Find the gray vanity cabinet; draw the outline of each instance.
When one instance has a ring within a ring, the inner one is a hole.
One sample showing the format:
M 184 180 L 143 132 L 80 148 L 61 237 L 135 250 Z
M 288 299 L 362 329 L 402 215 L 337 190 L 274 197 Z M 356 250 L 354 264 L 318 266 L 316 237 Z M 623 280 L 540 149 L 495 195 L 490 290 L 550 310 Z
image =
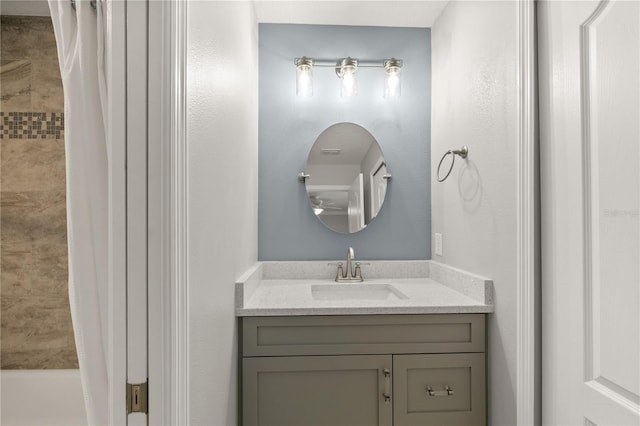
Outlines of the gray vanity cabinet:
M 428 425 L 486 425 L 485 330 L 485 314 L 449 314 L 445 315 L 376 315 L 276 317 L 247 317 L 242 319 L 242 425 L 247 426 L 268 426 L 392 425 L 401 426 Z

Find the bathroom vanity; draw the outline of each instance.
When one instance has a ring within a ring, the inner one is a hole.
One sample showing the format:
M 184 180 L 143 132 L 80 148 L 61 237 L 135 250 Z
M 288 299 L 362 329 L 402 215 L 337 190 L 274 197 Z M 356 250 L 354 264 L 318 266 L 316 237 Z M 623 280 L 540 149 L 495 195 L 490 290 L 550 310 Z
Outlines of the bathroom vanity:
M 432 261 L 393 262 L 373 262 L 363 270 L 364 283 L 334 283 L 335 267 L 323 262 L 264 262 L 257 265 L 236 283 L 236 302 L 242 330 L 240 339 L 242 404 L 241 415 L 243 425 L 486 425 L 486 360 L 485 315 L 493 310 L 491 281 Z

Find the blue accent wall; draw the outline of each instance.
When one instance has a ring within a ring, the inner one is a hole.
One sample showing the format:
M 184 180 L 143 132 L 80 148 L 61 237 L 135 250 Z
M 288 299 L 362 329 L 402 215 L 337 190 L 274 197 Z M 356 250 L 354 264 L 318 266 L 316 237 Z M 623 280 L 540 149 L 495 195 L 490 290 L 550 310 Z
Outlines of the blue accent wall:
M 431 53 L 430 30 L 425 28 L 366 27 L 279 24 L 259 24 L 259 187 L 258 260 L 326 260 L 346 257 L 346 247 L 353 246 L 358 259 L 431 259 L 430 156 L 431 113 Z M 304 184 L 297 179 L 297 174 L 305 169 L 308 153 L 320 133 L 337 122 L 353 122 L 364 127 L 376 138 L 382 148 L 391 178 L 380 214 L 363 230 L 354 234 L 339 234 L 325 227 L 315 216 L 310 207 Z M 349 56 L 363 60 L 395 57 L 404 61 L 401 74 L 402 94 L 399 99 L 387 100 L 383 98 L 384 71 L 380 69 L 363 69 L 358 72 L 358 96 L 354 98 L 340 98 L 340 82 L 332 68 L 314 68 L 314 96 L 309 98 L 296 97 L 294 58 L 302 56 L 320 58 L 340 58 Z

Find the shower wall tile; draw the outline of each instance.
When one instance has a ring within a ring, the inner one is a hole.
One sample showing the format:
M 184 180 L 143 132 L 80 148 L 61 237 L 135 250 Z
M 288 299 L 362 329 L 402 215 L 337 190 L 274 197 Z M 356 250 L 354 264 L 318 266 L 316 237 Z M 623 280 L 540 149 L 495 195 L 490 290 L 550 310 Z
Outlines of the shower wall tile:
M 66 348 L 73 336 L 73 332 L 69 318 L 69 302 L 67 297 L 20 297 L 8 296 L 2 298 L 1 306 L 2 312 L 1 320 L 3 345 L 1 351 L 60 349 Z M 25 329 L 31 330 L 28 334 L 23 333 Z
M 2 36 L 0 40 L 0 59 L 5 60 L 26 59 L 31 56 L 28 48 L 28 44 L 24 38 L 30 37 L 32 20 L 14 16 L 0 16 L 0 26 L 2 30 Z
M 0 193 L 0 218 L 2 225 L 0 232 L 0 242 L 5 243 L 17 243 L 32 242 L 52 244 L 66 244 L 66 204 L 65 191 L 16 192 L 4 192 Z
M 58 60 L 55 38 L 51 21 L 48 17 L 1 16 L 2 31 L 0 57 L 2 84 L 2 90 L 0 102 L 0 111 L 64 112 L 63 89 Z
M 39 369 L 78 368 L 68 297 L 68 266 L 66 224 L 66 196 L 64 130 L 64 101 L 54 33 L 50 18 L 2 16 L 0 20 L 0 253 L 0 369 Z
M 34 244 L 32 251 L 32 264 L 31 291 L 34 295 L 49 296 L 53 297 L 68 294 L 68 253 L 66 244 Z
M 50 113 L 42 112 L 6 112 L 0 111 L 0 139 L 64 139 L 64 113 L 60 112 L 54 112 Z
M 2 38 L 0 41 L 1 59 L 33 59 L 46 60 L 57 59 L 57 49 L 53 27 L 50 17 L 5 16 L 0 16 L 0 25 L 2 28 Z
M 33 296 L 38 297 L 65 297 L 68 293 L 68 257 L 66 244 L 13 244 L 3 244 L 0 254 L 1 264 L 1 290 L 2 297 L 10 296 L 19 297 Z
M 2 345 L 0 353 L 2 361 L 2 368 L 9 368 L 6 362 L 10 360 L 14 368 L 57 368 L 37 363 L 30 355 L 35 354 L 39 358 L 52 358 L 57 352 L 68 353 L 74 345 L 73 330 L 71 326 L 68 297 L 22 297 L 4 296 L 1 302 L 2 315 L 1 319 Z M 24 357 L 22 363 L 10 354 L 22 353 Z M 24 330 L 30 330 L 25 335 Z M 49 352 L 50 356 L 43 353 Z
M 31 69 L 32 67 L 31 88 L 31 111 L 64 112 L 64 102 L 62 81 L 57 58 L 51 60 L 32 60 Z
M 31 62 L 27 60 L 2 60 L 0 63 L 0 79 L 2 82 L 0 89 L 0 111 L 28 111 L 31 107 L 31 81 L 32 69 Z
M 46 191 L 50 190 L 65 191 L 66 187 L 65 166 L 65 148 L 63 140 L 42 140 L 38 139 L 32 140 L 9 139 L 2 142 L 2 149 L 0 163 L 0 177 L 2 184 L 2 191 L 9 192 Z
M 13 244 L 2 244 L 2 250 L 0 250 L 0 273 L 1 279 L 0 290 L 2 297 L 11 296 L 27 296 L 31 290 L 33 266 L 32 244 L 15 243 Z

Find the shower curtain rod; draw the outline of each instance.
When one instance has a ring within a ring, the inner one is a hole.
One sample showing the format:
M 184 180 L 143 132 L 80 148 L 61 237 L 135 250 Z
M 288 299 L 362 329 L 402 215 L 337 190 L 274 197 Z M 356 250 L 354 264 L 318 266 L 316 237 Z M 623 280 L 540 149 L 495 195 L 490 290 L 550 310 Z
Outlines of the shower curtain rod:
M 91 6 L 95 11 L 97 7 L 97 0 L 91 0 L 90 3 Z M 72 8 L 75 10 L 76 10 L 76 0 L 70 0 Z

